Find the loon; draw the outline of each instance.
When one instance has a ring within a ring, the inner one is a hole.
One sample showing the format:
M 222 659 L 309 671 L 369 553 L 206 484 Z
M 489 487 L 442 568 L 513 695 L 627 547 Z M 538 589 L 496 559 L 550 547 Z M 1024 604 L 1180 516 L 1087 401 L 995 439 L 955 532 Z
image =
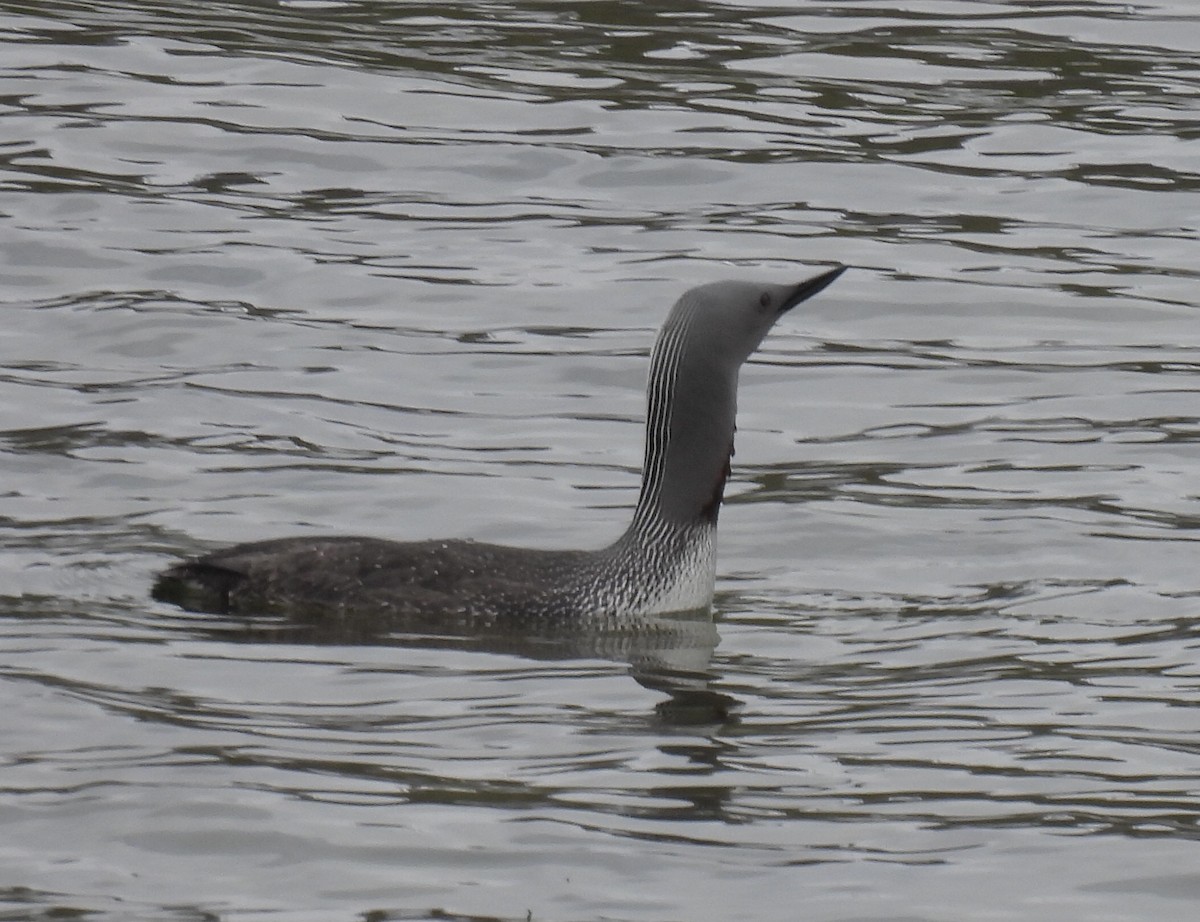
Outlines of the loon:
M 153 597 L 191 610 L 221 614 L 301 616 L 322 619 L 370 618 L 398 626 L 418 622 L 471 629 L 541 625 L 557 628 L 635 628 L 669 613 L 711 611 L 715 580 L 717 521 L 733 451 L 738 374 L 741 367 L 782 314 L 829 286 L 846 268 L 840 265 L 797 284 L 770 284 L 735 281 L 709 283 L 685 292 L 670 311 L 653 348 L 647 388 L 647 417 L 641 489 L 630 525 L 613 543 L 598 550 L 548 550 L 519 548 L 459 539 L 401 542 L 371 537 L 293 537 L 244 543 L 173 565 L 157 578 Z

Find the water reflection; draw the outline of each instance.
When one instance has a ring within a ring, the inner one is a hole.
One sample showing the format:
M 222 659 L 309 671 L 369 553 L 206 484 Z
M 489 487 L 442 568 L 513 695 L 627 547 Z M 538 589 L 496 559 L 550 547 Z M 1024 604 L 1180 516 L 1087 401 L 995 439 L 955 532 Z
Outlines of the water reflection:
M 165 621 L 201 637 L 242 644 L 275 644 L 349 647 L 384 646 L 500 653 L 535 660 L 563 662 L 579 659 L 600 659 L 628 664 L 631 677 L 644 687 L 668 695 L 668 700 L 655 705 L 656 713 L 667 722 L 688 725 L 723 722 L 730 719 L 738 701 L 715 688 L 721 678 L 710 666 L 720 636 L 709 611 L 644 616 L 636 630 L 587 631 L 568 627 L 561 630 L 509 631 L 494 628 L 480 632 L 450 631 L 436 620 L 423 625 L 408 618 L 402 626 L 390 625 L 370 612 L 351 610 L 337 617 L 300 619 L 286 616 L 232 618 L 200 613 L 191 618 L 174 614 Z

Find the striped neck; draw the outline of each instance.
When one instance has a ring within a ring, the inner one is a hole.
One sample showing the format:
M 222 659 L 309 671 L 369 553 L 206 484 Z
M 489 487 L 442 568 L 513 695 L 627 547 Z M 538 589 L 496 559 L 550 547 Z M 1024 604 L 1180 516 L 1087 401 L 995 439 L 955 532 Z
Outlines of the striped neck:
M 647 389 L 647 416 L 645 449 L 641 490 L 630 531 L 643 533 L 664 528 L 687 531 L 699 527 L 715 528 L 732 455 L 736 409 L 737 366 L 699 347 L 690 333 L 694 314 L 677 308 L 667 319 L 653 349 Z

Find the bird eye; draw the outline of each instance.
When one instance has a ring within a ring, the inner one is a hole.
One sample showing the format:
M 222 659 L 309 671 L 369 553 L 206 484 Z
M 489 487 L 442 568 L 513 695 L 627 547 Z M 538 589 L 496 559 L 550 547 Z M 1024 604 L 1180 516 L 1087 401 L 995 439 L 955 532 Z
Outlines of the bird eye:
M 760 296 L 759 303 L 762 308 L 768 308 L 771 304 L 771 295 L 767 292 L 763 292 Z

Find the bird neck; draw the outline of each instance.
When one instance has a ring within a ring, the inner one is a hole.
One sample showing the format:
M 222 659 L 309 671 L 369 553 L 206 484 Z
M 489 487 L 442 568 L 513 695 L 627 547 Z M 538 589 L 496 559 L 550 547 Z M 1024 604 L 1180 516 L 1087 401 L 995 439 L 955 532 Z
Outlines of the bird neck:
M 642 486 L 630 531 L 656 530 L 665 527 L 688 531 L 698 526 L 716 527 L 733 448 L 736 408 L 737 368 L 696 346 L 688 334 L 688 316 L 677 315 L 669 319 L 654 346 L 647 389 L 647 421 Z

